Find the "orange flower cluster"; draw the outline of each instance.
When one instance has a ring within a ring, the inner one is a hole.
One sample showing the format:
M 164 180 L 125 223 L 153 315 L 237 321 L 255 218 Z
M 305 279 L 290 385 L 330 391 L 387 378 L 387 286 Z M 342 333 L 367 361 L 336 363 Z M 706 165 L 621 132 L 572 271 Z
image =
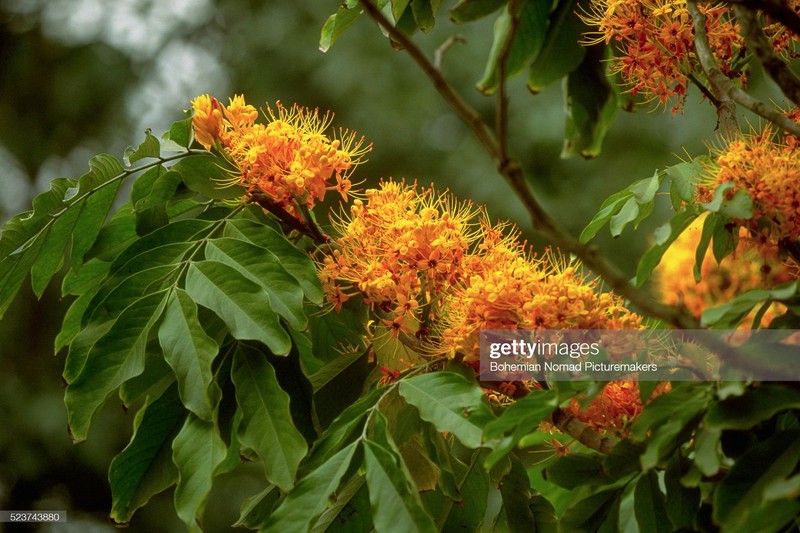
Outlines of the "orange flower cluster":
M 251 195 L 265 195 L 289 212 L 297 215 L 297 207 L 304 204 L 310 208 L 323 199 L 327 190 L 336 190 L 346 200 L 351 186 L 350 175 L 372 146 L 363 146 L 363 138 L 357 139 L 355 133 L 340 129 L 334 139 L 325 134 L 332 120 L 332 114 L 328 113 L 320 116 L 319 112 L 295 105 L 287 109 L 277 102 L 274 109 L 268 105 L 265 114 L 268 120 L 266 124 L 256 122 L 259 114 L 253 106 L 246 104 L 243 96 L 234 96 L 226 107 L 213 97 L 202 95 L 192 101 L 195 139 L 207 149 L 217 148 L 233 163 L 238 172 L 233 180 L 245 186 Z
M 617 44 L 618 53 L 612 61 L 612 73 L 619 73 L 632 95 L 641 94 L 650 101 L 657 100 L 660 105 L 665 105 L 670 98 L 677 98 L 673 113 L 681 108 L 685 99 L 690 76 L 702 72 L 696 60 L 692 17 L 687 8 L 685 0 L 592 0 L 589 11 L 581 16 L 588 25 L 597 27 L 597 31 L 587 34 L 586 44 L 593 44 L 601 42 Z M 744 79 L 744 75 L 739 71 L 734 71 L 732 63 L 744 45 L 744 40 L 738 35 L 737 27 L 731 20 L 730 9 L 719 5 L 702 4 L 698 7 L 706 16 L 709 43 L 722 70 L 730 77 Z
M 641 412 L 644 406 L 641 400 L 638 382 L 628 381 L 609 382 L 597 397 L 586 408 L 582 410 L 577 400 L 573 400 L 570 405 L 563 410 L 574 416 L 594 429 L 614 433 L 622 437 L 627 436 L 630 424 Z M 670 383 L 662 383 L 657 386 L 651 398 L 670 390 Z
M 776 140 L 771 127 L 767 126 L 761 133 L 752 133 L 733 140 L 725 147 L 714 154 L 714 162 L 706 170 L 705 182 L 698 187 L 698 198 L 704 202 L 710 201 L 717 186 L 729 182 L 734 185 L 731 194 L 740 189 L 746 190 L 753 202 L 754 212 L 752 219 L 736 221 L 758 236 L 765 227 L 770 238 L 778 242 L 785 240 L 795 242 L 800 234 L 800 155 L 797 138 L 791 135 L 785 135 L 782 140 Z
M 797 269 L 781 260 L 777 246 L 752 240 L 745 229 L 741 230 L 739 242 L 735 251 L 718 264 L 712 254 L 708 253 L 701 267 L 701 281 L 695 282 L 692 272 L 696 261 L 696 252 L 701 236 L 704 217 L 700 217 L 681 234 L 665 253 L 653 276 L 655 292 L 668 304 L 685 306 L 698 319 L 706 309 L 722 304 L 751 289 L 772 287 L 797 277 Z M 767 325 L 781 310 L 774 303 L 761 320 Z M 742 325 L 748 328 L 749 322 L 746 318 Z
M 442 305 L 444 295 L 462 279 L 464 262 L 471 245 L 482 235 L 484 214 L 470 203 L 456 203 L 449 194 L 438 194 L 432 189 L 422 189 L 402 182 L 384 181 L 379 188 L 366 190 L 366 200 L 355 199 L 349 213 L 332 222 L 340 237 L 335 240 L 336 250 L 326 257 L 319 271 L 328 298 L 338 311 L 344 302 L 359 292 L 383 318 L 383 322 L 396 333 L 408 332 L 435 317 Z

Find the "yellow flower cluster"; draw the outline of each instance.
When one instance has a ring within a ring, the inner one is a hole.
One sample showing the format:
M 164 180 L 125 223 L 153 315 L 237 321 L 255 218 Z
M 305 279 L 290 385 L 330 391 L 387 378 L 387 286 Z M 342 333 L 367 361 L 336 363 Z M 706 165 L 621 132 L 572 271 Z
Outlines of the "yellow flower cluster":
M 777 246 L 750 238 L 746 230 L 742 229 L 736 250 L 718 264 L 710 250 L 702 264 L 700 282 L 695 282 L 692 272 L 696 261 L 696 250 L 700 241 L 704 217 L 700 217 L 681 234 L 665 253 L 653 276 L 655 293 L 668 304 L 684 306 L 697 318 L 707 309 L 725 303 L 741 293 L 758 288 L 769 288 L 797 277 L 797 269 L 781 260 Z M 761 320 L 766 326 L 781 310 L 774 303 Z M 742 327 L 749 327 L 749 320 L 745 319 Z
M 597 27 L 597 31 L 587 34 L 587 45 L 599 42 L 615 43 L 618 53 L 612 61 L 611 72 L 618 73 L 633 95 L 641 94 L 650 101 L 657 100 L 660 105 L 665 105 L 670 98 L 677 98 L 673 113 L 681 108 L 685 99 L 690 75 L 701 71 L 696 61 L 692 18 L 685 0 L 591 0 L 591 8 L 582 17 L 588 25 Z M 744 43 L 731 19 L 730 10 L 722 5 L 699 5 L 707 20 L 707 30 L 710 46 L 723 71 L 733 78 L 743 78 L 743 74 L 732 69 L 732 61 L 743 47 Z
M 752 219 L 737 221 L 758 236 L 766 226 L 770 238 L 777 242 L 783 241 L 796 242 L 800 233 L 800 149 L 797 138 L 788 134 L 781 140 L 776 140 L 771 127 L 767 126 L 761 133 L 752 133 L 730 141 L 724 148 L 716 151 L 713 162 L 706 170 L 704 181 L 698 188 L 698 198 L 704 202 L 710 201 L 717 186 L 729 182 L 734 185 L 731 194 L 740 189 L 745 190 L 753 201 L 754 213 Z
M 309 208 L 323 200 L 327 190 L 336 190 L 345 200 L 351 187 L 350 175 L 372 146 L 363 146 L 363 138 L 357 139 L 355 133 L 341 130 L 332 138 L 325 134 L 332 120 L 332 113 L 320 115 L 318 110 L 311 110 L 297 105 L 287 108 L 277 102 L 274 109 L 268 105 L 265 112 L 266 124 L 256 122 L 260 113 L 252 106 L 247 104 L 242 96 L 233 96 L 226 107 L 213 97 L 202 95 L 192 101 L 194 113 L 192 121 L 196 140 L 207 149 L 217 148 L 238 168 L 235 180 L 245 186 L 251 195 L 264 195 L 289 212 L 297 215 L 297 208 L 304 204 Z

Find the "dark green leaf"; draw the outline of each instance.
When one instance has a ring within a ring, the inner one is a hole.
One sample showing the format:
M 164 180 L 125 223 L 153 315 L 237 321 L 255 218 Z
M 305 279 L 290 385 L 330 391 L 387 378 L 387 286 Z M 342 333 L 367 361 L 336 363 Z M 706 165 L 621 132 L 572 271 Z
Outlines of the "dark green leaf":
M 569 489 L 575 489 L 583 485 L 601 485 L 611 481 L 605 474 L 603 470 L 603 465 L 599 457 L 595 455 L 572 453 L 558 459 L 546 469 L 547 480 L 559 486 Z
M 289 396 L 279 385 L 273 368 L 266 359 L 265 355 L 243 344 L 234 354 L 232 378 L 236 388 L 236 397 L 243 415 L 243 419 L 239 428 L 239 439 L 243 445 L 254 450 L 263 462 L 268 479 L 286 491 L 293 487 L 298 466 L 306 453 L 307 447 L 304 439 L 293 423 L 289 408 Z
M 166 303 L 167 291 L 161 291 L 142 298 L 134 302 L 124 310 L 106 333 L 98 339 L 88 352 L 85 363 L 76 378 L 68 385 L 65 395 L 70 432 L 75 441 L 85 440 L 92 418 L 109 394 L 127 380 L 143 372 L 145 348 L 150 331 L 160 317 Z
M 268 295 L 258 285 L 246 278 L 235 269 L 222 263 L 214 261 L 193 262 L 188 268 L 185 285 L 186 290 L 195 302 L 213 311 L 226 323 L 232 335 L 239 340 L 256 340 L 265 344 L 277 355 L 287 354 L 291 348 L 291 339 L 271 307 Z
M 372 441 L 366 439 L 364 446 L 366 476 L 375 529 L 379 531 L 434 532 L 436 528 L 430 516 L 426 513 L 412 484 L 413 483 L 406 475 L 400 465 L 400 458 L 395 453 Z
M 618 213 L 611 217 L 609 225 L 612 236 L 617 237 L 621 234 L 625 226 L 636 219 L 639 214 L 639 205 L 634 197 L 631 197 L 623 204 Z
M 273 310 L 284 318 L 296 331 L 303 331 L 309 325 L 303 309 L 303 290 L 297 282 L 283 267 L 276 256 L 270 252 L 249 242 L 231 238 L 212 239 L 206 244 L 205 255 L 207 259 L 224 263 L 234 268 L 249 279 L 257 283 L 265 290 L 269 297 L 270 304 Z
M 605 72 L 606 64 L 604 56 L 605 46 L 593 46 L 587 48 L 582 62 L 578 68 L 569 73 L 566 82 L 566 99 L 567 113 L 564 144 L 561 154 L 563 158 L 579 155 L 585 158 L 592 158 L 600 154 L 602 143 L 606 133 L 616 114 L 617 108 L 617 97 L 609 82 Z
M 167 202 L 172 199 L 181 181 L 180 175 L 175 172 L 170 171 L 160 175 L 153 185 L 147 196 L 134 203 L 136 214 L 136 220 L 137 234 L 144 235 L 154 230 L 167 224 L 169 220 L 167 209 Z
M 766 384 L 760 387 L 749 389 L 743 396 L 731 397 L 712 405 L 705 417 L 705 422 L 706 427 L 719 430 L 728 429 L 748 429 L 765 420 L 771 418 L 779 412 L 788 409 L 800 409 L 800 391 L 783 386 Z
M 445 501 L 449 510 L 446 515 L 446 520 L 443 531 L 478 531 L 485 514 L 487 506 L 487 495 L 489 490 L 490 480 L 488 473 L 483 467 L 484 460 L 486 455 L 484 451 L 476 450 L 471 455 L 464 471 L 459 475 L 458 482 L 462 503 L 456 505 L 451 501 Z
M 503 509 L 508 527 L 509 533 L 528 533 L 531 529 L 531 525 L 536 523 L 531 507 L 531 495 L 530 484 L 526 470 L 515 457 L 511 462 L 511 471 L 501 479 L 499 486 L 503 501 Z
M 241 185 L 227 162 L 223 159 L 210 154 L 202 154 L 183 158 L 171 168 L 179 174 L 188 188 L 209 198 L 221 200 L 226 199 L 240 198 L 244 195 L 245 191 Z
M 112 460 L 109 470 L 109 478 L 112 494 L 111 518 L 119 523 L 128 523 L 135 511 L 147 503 L 152 496 L 164 490 L 178 481 L 178 473 L 172 461 L 171 443 L 186 416 L 186 412 L 181 405 L 178 395 L 177 387 L 173 385 L 157 398 L 150 397 L 147 402 L 135 416 L 133 434 L 127 447 Z
M 606 527 L 609 522 L 616 525 L 619 511 L 619 500 L 622 491 L 618 489 L 610 489 L 593 494 L 578 501 L 569 507 L 563 514 L 559 525 L 561 531 L 578 532 L 589 532 L 600 531 L 602 527 Z M 617 531 L 615 526 L 612 531 Z
M 435 425 L 439 431 L 453 433 L 466 447 L 477 448 L 482 445 L 482 432 L 486 423 L 494 418 L 491 412 L 481 389 L 461 376 L 450 372 L 439 372 L 420 375 L 400 382 L 400 393 L 409 404 L 413 405 L 419 410 L 421 418 Z
M 368 491 L 365 480 L 364 475 L 356 475 L 349 479 L 336 494 L 336 498 L 322 514 L 311 530 L 311 533 L 370 533 L 372 529 L 372 523 Z
M 240 511 L 240 518 L 232 526 L 253 529 L 259 529 L 266 524 L 273 509 L 281 494 L 280 490 L 275 484 L 270 484 L 261 492 L 253 496 L 248 498 L 242 503 Z
M 412 12 L 417 25 L 423 32 L 426 32 L 433 28 L 435 21 L 435 9 L 431 0 L 412 0 L 411 3 Z
M 800 458 L 800 431 L 784 431 L 776 434 L 750 448 L 736 463 L 716 489 L 714 504 L 714 520 L 724 526 L 734 526 L 752 512 L 765 504 L 764 492 L 771 484 L 785 479 L 794 471 Z M 787 516 L 780 516 L 779 526 L 793 518 L 794 514 Z M 781 514 L 787 509 L 781 509 Z M 797 512 L 796 505 L 793 513 Z
M 327 506 L 327 502 L 330 495 L 337 491 L 342 478 L 349 468 L 359 443 L 355 442 L 348 445 L 334 454 L 298 482 L 294 489 L 289 493 L 276 510 L 263 530 L 267 532 L 282 533 L 290 531 L 307 531 L 312 523 L 320 516 Z
M 524 437 L 537 429 L 542 420 L 551 415 L 557 404 L 556 397 L 553 391 L 547 390 L 534 390 L 524 398 L 516 401 L 503 412 L 501 416 L 487 425 L 484 431 L 484 441 L 493 449 L 487 458 L 486 467 L 491 468 L 499 461 L 514 449 Z M 508 433 L 512 434 L 506 437 Z
M 693 270 L 695 281 L 699 283 L 702 278 L 702 269 L 706 254 L 713 235 L 717 233 L 717 227 L 723 223 L 719 216 L 711 212 L 703 222 L 703 227 L 700 240 L 697 246 L 695 257 L 695 264 Z
M 226 221 L 224 236 L 246 240 L 274 254 L 284 269 L 298 281 L 309 301 L 319 305 L 323 300 L 323 293 L 314 263 L 310 259 L 307 253 L 300 250 L 274 229 L 247 219 L 235 219 Z
M 158 330 L 158 337 L 166 359 L 177 377 L 181 400 L 188 409 L 201 419 L 209 422 L 213 420 L 213 415 L 221 393 L 216 385 L 212 386 L 213 375 L 212 364 L 219 350 L 217 343 L 205 333 L 198 320 L 197 307 L 185 291 L 179 288 L 174 288 L 168 300 L 163 320 Z
M 501 7 L 506 4 L 509 0 L 461 0 L 449 11 L 450 19 L 456 23 L 462 23 L 474 21 L 487 16 Z
M 202 532 L 202 516 L 217 468 L 226 457 L 226 447 L 220 436 L 214 423 L 203 421 L 190 413 L 183 426 L 173 442 L 173 460 L 178 470 L 179 475 L 174 497 L 175 508 L 178 515 L 184 522 L 190 532 Z
M 656 533 L 669 533 L 673 530 L 668 516 L 664 494 L 660 490 L 657 474 L 651 471 L 641 475 L 636 485 L 634 493 L 634 511 L 639 530 Z
M 665 473 L 666 501 L 666 510 L 672 525 L 672 530 L 692 530 L 695 518 L 698 513 L 701 501 L 701 490 L 696 487 L 683 487 L 681 479 L 685 473 L 681 467 L 681 458 L 680 453 L 676 453 L 670 462 Z
M 505 58 L 504 73 L 506 78 L 510 78 L 524 70 L 537 55 L 543 44 L 547 27 L 550 3 L 536 0 L 524 0 L 519 15 L 519 22 L 509 51 Z M 493 94 L 498 86 L 499 64 L 512 28 L 512 17 L 506 9 L 496 20 L 494 28 L 494 39 L 483 77 L 477 84 L 478 89 L 485 94 Z
M 545 40 L 540 52 L 530 66 L 527 84 L 528 89 L 534 93 L 538 93 L 576 69 L 581 63 L 585 55 L 585 49 L 579 42 L 587 28 L 577 15 L 576 10 L 579 0 L 567 0 L 558 3 L 555 11 L 551 14 Z

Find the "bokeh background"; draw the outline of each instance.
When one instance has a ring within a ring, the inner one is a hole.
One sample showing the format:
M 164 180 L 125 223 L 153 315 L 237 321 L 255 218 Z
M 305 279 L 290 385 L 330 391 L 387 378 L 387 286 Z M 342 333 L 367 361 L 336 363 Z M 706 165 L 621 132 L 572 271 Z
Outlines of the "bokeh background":
M 252 104 L 278 100 L 335 111 L 335 125 L 355 130 L 375 144 L 368 163 L 359 168 L 357 176 L 372 182 L 383 176 L 403 177 L 452 189 L 457 195 L 487 205 L 492 217 L 518 222 L 525 236 L 538 247 L 545 244 L 532 234 L 520 204 L 495 172 L 491 161 L 407 56 L 392 49 L 380 31 L 364 17 L 325 54 L 318 50 L 319 31 L 338 1 L 252 0 L 0 0 L 0 221 L 29 208 L 32 199 L 56 177 L 77 177 L 86 171 L 88 158 L 101 151 L 120 156 L 127 145 L 139 143 L 146 128 L 158 134 L 183 115 L 194 96 L 207 92 L 223 99 L 242 92 Z M 107 518 L 111 498 L 105 473 L 112 457 L 124 447 L 130 436 L 133 413 L 125 413 L 113 399 L 97 419 L 87 443 L 72 445 L 67 435 L 60 377 L 64 354 L 53 354 L 52 344 L 68 301 L 61 299 L 57 282 L 38 303 L 26 284 L 0 325 L 0 509 L 60 509 L 69 511 L 70 523 L 39 531 L 114 531 Z M 527 93 L 522 78 L 510 83 L 512 152 L 522 163 L 540 197 L 562 223 L 577 234 L 608 195 L 683 158 L 707 151 L 702 140 L 712 136 L 716 121 L 713 109 L 693 92 L 683 114 L 673 117 L 668 110 L 645 108 L 633 113 L 621 112 L 608 135 L 602 155 L 593 160 L 561 159 L 564 98 L 559 84 L 536 96 Z M 494 101 L 475 90 L 491 42 L 492 19 L 460 27 L 451 24 L 443 9 L 434 32 L 416 37 L 430 56 L 449 36 L 462 35 L 465 42 L 451 47 L 444 57 L 443 71 L 464 96 L 490 120 Z M 223 531 L 237 519 L 240 501 L 262 489 L 261 468 L 244 465 L 240 471 L 220 479 L 208 504 L 207 531 Z M 658 213 L 637 232 L 612 241 L 604 231 L 597 243 L 630 274 L 647 243 L 649 230 L 667 215 Z M 138 513 L 128 531 L 182 531 L 173 511 L 169 490 Z

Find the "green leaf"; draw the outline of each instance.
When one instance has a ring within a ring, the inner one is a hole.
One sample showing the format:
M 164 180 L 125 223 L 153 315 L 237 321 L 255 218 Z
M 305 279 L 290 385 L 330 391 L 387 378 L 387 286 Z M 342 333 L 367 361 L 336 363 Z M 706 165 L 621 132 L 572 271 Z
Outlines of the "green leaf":
M 535 431 L 543 419 L 551 415 L 557 405 L 555 393 L 550 390 L 534 390 L 524 398 L 518 400 L 504 410 L 501 416 L 487 425 L 484 431 L 484 440 L 486 444 L 493 448 L 486 461 L 486 467 L 490 469 L 515 448 L 525 436 Z M 512 434 L 506 438 L 507 432 Z
M 269 297 L 270 304 L 273 310 L 287 320 L 291 327 L 298 331 L 304 330 L 309 325 L 303 309 L 303 290 L 295 279 L 283 267 L 276 256 L 270 252 L 249 242 L 231 238 L 221 238 L 208 241 L 205 250 L 205 255 L 207 259 L 224 263 L 234 268 L 251 280 L 257 283 L 265 290 Z
M 144 158 L 156 158 L 160 156 L 160 143 L 158 139 L 152 135 L 149 129 L 145 133 L 145 140 L 136 148 L 130 146 L 124 151 L 123 161 L 127 167 L 133 163 Z
M 167 209 L 167 204 L 174 196 L 177 189 L 181 182 L 180 174 L 170 171 L 158 177 L 147 195 L 134 203 L 136 214 L 136 226 L 138 235 L 144 235 L 167 224 L 169 220 Z
M 148 336 L 152 328 L 160 317 L 166 303 L 168 291 L 160 291 L 137 300 L 127 307 L 103 336 L 92 346 L 87 355 L 85 363 L 76 378 L 68 385 L 65 395 L 70 433 L 76 442 L 85 440 L 93 417 L 110 393 L 129 379 L 140 374 L 144 368 L 144 355 Z
M 670 462 L 665 473 L 666 503 L 666 510 L 672 525 L 672 530 L 691 530 L 694 525 L 694 520 L 698 513 L 701 501 L 701 490 L 696 487 L 684 487 L 681 483 L 681 479 L 685 473 L 681 467 L 681 453 L 676 453 Z
M 724 526 L 733 526 L 744 519 L 750 512 L 764 505 L 765 491 L 771 484 L 786 479 L 795 469 L 800 459 L 800 432 L 795 430 L 778 433 L 752 447 L 739 459 L 719 485 L 715 493 L 714 504 L 714 520 Z M 787 516 L 780 516 L 779 526 L 793 518 L 794 514 Z
M 243 415 L 238 435 L 241 443 L 255 451 L 264 463 L 267 478 L 286 492 L 293 487 L 299 463 L 305 457 L 307 450 L 306 442 L 293 423 L 289 407 L 290 396 L 279 386 L 274 369 L 267 360 L 265 355 L 252 348 L 241 345 L 234 354 L 232 378 L 236 388 L 236 397 Z
M 324 297 L 321 285 L 316 272 L 316 267 L 307 254 L 296 247 L 277 231 L 267 226 L 245 219 L 235 219 L 226 221 L 224 236 L 250 241 L 252 243 L 271 252 L 278 260 L 285 270 L 297 280 L 309 301 L 315 304 L 322 303 Z
M 616 114 L 617 108 L 617 97 L 606 76 L 604 56 L 605 46 L 593 46 L 586 48 L 586 53 L 579 67 L 568 74 L 566 81 L 566 99 L 567 115 L 565 129 L 565 137 L 561 157 L 566 158 L 577 155 L 587 158 L 595 157 L 600 154 L 604 137 Z
M 782 284 L 772 289 L 755 289 L 740 294 L 730 301 L 722 305 L 704 311 L 701 318 L 702 324 L 719 329 L 731 329 L 736 327 L 744 316 L 758 303 L 768 301 L 781 301 L 793 297 L 798 291 L 799 285 L 796 281 Z
M 172 459 L 171 442 L 181 426 L 187 412 L 182 408 L 178 395 L 177 387 L 173 385 L 157 398 L 150 397 L 134 418 L 134 430 L 130 441 L 123 451 L 112 460 L 109 470 L 109 478 L 112 494 L 111 518 L 120 524 L 129 522 L 135 511 L 146 504 L 152 496 L 175 484 L 178 479 L 178 474 Z
M 559 3 L 550 17 L 547 33 L 540 52 L 530 66 L 527 84 L 528 89 L 534 93 L 538 93 L 576 69 L 584 59 L 585 49 L 579 42 L 583 33 L 587 30 L 586 26 L 577 15 L 576 10 L 579 0 L 568 0 Z
M 504 72 L 506 78 L 513 77 L 527 67 L 539 52 L 544 41 L 550 7 L 550 3 L 536 0 L 524 0 L 519 15 L 519 22 L 509 51 L 505 59 Z M 494 39 L 483 77 L 477 84 L 477 88 L 485 94 L 494 94 L 499 84 L 498 78 L 500 67 L 499 63 L 512 28 L 512 17 L 506 9 L 496 20 L 494 28 Z
M 683 211 L 678 213 L 666 224 L 656 230 L 656 244 L 649 249 L 644 255 L 637 266 L 637 271 L 635 281 L 636 287 L 641 287 L 650 276 L 652 272 L 660 262 L 664 254 L 669 247 L 679 236 L 697 217 L 696 213 L 688 211 Z
M 400 465 L 400 457 L 391 451 L 370 440 L 365 440 L 364 445 L 367 484 L 372 509 L 374 526 L 377 531 L 434 532 L 436 528 L 430 516 L 425 512 L 418 495 Z
M 252 529 L 259 529 L 265 525 L 276 503 L 281 495 L 280 491 L 276 485 L 271 484 L 259 493 L 246 499 L 242 504 L 240 510 L 240 517 L 232 527 L 236 527 Z
M 590 532 L 600 531 L 609 527 L 609 523 L 613 525 L 613 529 L 605 529 L 607 531 L 616 531 L 619 511 L 619 501 L 622 491 L 618 489 L 610 489 L 596 493 L 577 501 L 566 510 L 562 516 L 559 526 L 560 531 Z
M 340 36 L 348 29 L 363 12 L 363 10 L 355 1 L 352 5 L 348 2 L 340 5 L 336 13 L 330 16 L 326 21 L 321 31 L 319 45 L 319 49 L 323 52 L 327 52 L 336 40 Z
M 311 533 L 369 533 L 373 530 L 368 491 L 364 475 L 354 475 L 337 492 L 334 500 L 314 524 Z
M 79 209 L 70 208 L 57 218 L 44 235 L 40 250 L 31 268 L 31 284 L 35 295 L 40 298 L 54 275 L 62 266 L 65 253 L 65 247 L 70 243 L 75 225 L 80 214 Z
M 192 116 L 187 117 L 187 118 L 174 122 L 168 131 L 163 136 L 162 141 L 165 150 L 176 151 L 182 151 L 179 149 L 188 149 L 191 145 L 194 139 L 194 134 L 192 124 Z
M 499 481 L 499 486 L 503 501 L 503 509 L 508 527 L 509 533 L 528 533 L 531 529 L 531 525 L 535 524 L 535 519 L 531 507 L 531 497 L 530 482 L 526 471 L 518 459 L 513 458 L 511 462 L 511 471 Z
M 172 170 L 178 173 L 187 187 L 191 190 L 199 193 L 206 197 L 219 200 L 238 198 L 244 196 L 245 190 L 234 178 L 233 171 L 224 159 L 210 154 L 201 154 L 183 158 L 173 166 Z
M 617 237 L 621 234 L 625 226 L 636 219 L 639 214 L 639 204 L 637 203 L 635 198 L 631 197 L 623 204 L 618 213 L 611 217 L 609 226 L 612 236 Z
M 323 463 L 303 477 L 281 503 L 272 515 L 263 530 L 267 532 L 282 533 L 289 531 L 307 531 L 311 525 L 325 509 L 329 497 L 336 492 L 345 473 L 349 470 L 351 461 L 358 446 L 357 441 L 348 445 L 331 456 Z
M 679 211 L 682 206 L 681 202 L 693 203 L 695 199 L 696 189 L 695 183 L 696 177 L 702 174 L 702 160 L 694 160 L 686 161 L 666 168 L 665 172 L 670 181 L 670 189 L 673 200 L 672 202 L 674 210 Z
M 217 468 L 226 457 L 226 447 L 220 436 L 214 423 L 203 421 L 190 413 L 182 428 L 173 441 L 173 460 L 178 470 L 179 476 L 174 497 L 175 508 L 178 515 L 186 524 L 189 532 L 202 532 L 202 516 Z
M 665 497 L 660 488 L 657 474 L 651 471 L 640 475 L 634 491 L 634 511 L 639 530 L 656 533 L 669 533 L 673 531 L 667 512 Z
M 151 233 L 136 240 L 127 247 L 114 259 L 111 269 L 112 274 L 127 265 L 130 274 L 136 272 L 140 267 L 134 263 L 128 264 L 133 258 L 156 248 L 170 244 L 179 243 L 183 246 L 187 243 L 193 243 L 203 237 L 210 229 L 213 223 L 210 221 L 194 219 L 186 219 L 171 223 Z M 167 264 L 166 260 L 156 259 L 156 264 Z
M 630 191 L 626 189 L 607 198 L 601 206 L 599 210 L 594 216 L 581 233 L 579 239 L 582 244 L 586 243 L 596 236 L 597 232 L 610 220 L 612 216 L 616 215 L 625 203 L 629 202 L 630 196 Z
M 271 307 L 268 295 L 258 285 L 246 278 L 235 269 L 225 264 L 213 261 L 192 262 L 187 271 L 185 286 L 187 292 L 195 302 L 211 310 L 225 322 L 234 338 L 242 340 L 255 340 L 266 344 L 275 355 L 287 354 L 291 348 L 291 339 Z
M 455 23 L 462 23 L 474 21 L 487 16 L 497 10 L 508 2 L 508 0 L 460 0 L 449 12 L 450 19 Z
M 424 33 L 430 30 L 434 27 L 435 21 L 435 7 L 430 0 L 412 0 L 411 3 L 412 12 L 417 25 Z M 439 2 L 436 0 L 432 0 L 437 3 Z
M 572 453 L 559 458 L 546 469 L 547 480 L 561 487 L 569 489 L 575 489 L 583 485 L 601 485 L 612 481 L 605 474 L 601 460 L 597 455 Z
M 199 418 L 206 421 L 212 421 L 215 409 L 221 394 L 216 384 L 212 387 L 213 376 L 212 365 L 219 349 L 218 344 L 208 336 L 199 323 L 197 315 L 197 307 L 186 292 L 177 287 L 172 292 L 167 302 L 164 318 L 158 330 L 158 336 L 165 358 L 177 377 L 181 400 L 185 406 Z
M 481 446 L 483 429 L 486 423 L 494 418 L 489 408 L 484 395 L 480 388 L 460 375 L 449 372 L 438 372 L 425 374 L 401 381 L 399 387 L 400 393 L 408 402 L 419 410 L 420 418 L 433 424 L 439 431 L 452 433 L 468 448 L 477 448 Z
M 485 451 L 476 450 L 470 457 L 465 469 L 459 477 L 458 482 L 459 491 L 462 498 L 462 504 L 455 504 L 450 500 L 445 502 L 448 508 L 445 524 L 443 531 L 478 531 L 487 509 L 487 498 L 490 482 L 489 474 L 483 467 L 486 454 Z
M 711 429 L 721 430 L 726 429 L 749 429 L 762 421 L 772 418 L 775 414 L 788 409 L 800 409 L 800 391 L 782 386 L 765 384 L 761 387 L 750 389 L 742 396 L 728 398 L 712 405 L 705 417 L 705 426 Z

